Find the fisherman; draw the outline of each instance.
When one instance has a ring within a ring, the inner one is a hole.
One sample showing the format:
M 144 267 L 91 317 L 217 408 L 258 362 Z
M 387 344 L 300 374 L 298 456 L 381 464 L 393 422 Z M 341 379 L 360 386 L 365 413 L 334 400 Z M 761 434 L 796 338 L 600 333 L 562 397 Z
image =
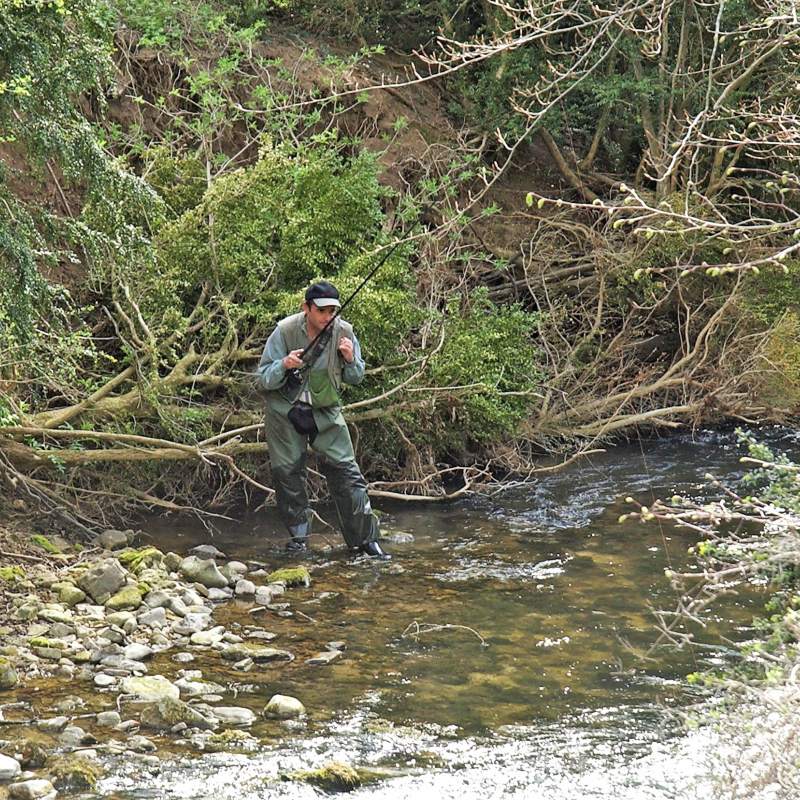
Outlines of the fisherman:
M 326 478 L 346 544 L 351 550 L 384 560 L 391 558 L 380 546 L 378 523 L 369 501 L 366 483 L 356 462 L 350 434 L 341 412 L 339 392 L 343 383 L 354 385 L 362 381 L 365 369 L 360 347 L 351 325 L 337 316 L 341 306 L 338 289 L 321 279 L 306 290 L 301 312 L 282 319 L 267 340 L 257 372 L 257 379 L 266 392 L 265 428 L 278 509 L 291 537 L 287 550 L 306 551 L 311 530 L 312 515 L 306 488 L 306 459 L 308 445 L 316 452 L 319 468 Z

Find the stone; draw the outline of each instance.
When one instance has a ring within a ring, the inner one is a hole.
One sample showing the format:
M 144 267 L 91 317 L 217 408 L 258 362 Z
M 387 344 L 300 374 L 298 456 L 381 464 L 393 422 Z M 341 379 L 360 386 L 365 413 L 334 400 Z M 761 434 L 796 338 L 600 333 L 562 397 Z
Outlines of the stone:
M 264 714 L 269 718 L 278 719 L 287 719 L 300 717 L 304 715 L 306 710 L 302 703 L 294 697 L 277 694 L 272 697 L 264 710 Z
M 21 766 L 27 769 L 40 769 L 46 764 L 49 754 L 47 750 L 40 742 L 31 739 L 27 739 L 22 746 L 21 755 Z
M 349 765 L 333 762 L 317 770 L 299 770 L 287 774 L 285 778 L 289 780 L 312 784 L 327 793 L 339 793 L 352 792 L 361 787 L 362 783 L 360 777 L 355 769 Z
M 294 567 L 292 568 L 280 569 L 270 574 L 267 579 L 269 583 L 282 583 L 285 587 L 300 586 L 308 587 L 311 583 L 311 578 L 307 569 L 303 567 Z
M 222 641 L 225 631 L 224 626 L 218 626 L 209 630 L 196 632 L 190 635 L 190 642 L 192 645 L 209 647 Z
M 109 529 L 95 538 L 94 544 L 103 549 L 113 551 L 122 549 L 128 546 L 132 538 L 132 531 L 125 532 L 112 529 Z
M 165 590 L 158 589 L 150 592 L 145 596 L 144 603 L 151 609 L 166 607 L 170 600 L 171 596 Z
M 166 698 L 178 700 L 180 693 L 179 689 L 163 676 L 159 675 L 150 676 L 130 677 L 123 680 L 121 688 L 123 693 L 133 695 L 137 701 L 159 701 Z
M 124 648 L 123 654 L 126 659 L 134 661 L 141 661 L 149 658 L 153 655 L 154 651 L 152 648 L 146 645 L 138 643 L 133 643 Z
M 246 727 L 252 725 L 257 716 L 249 709 L 241 707 L 231 707 L 217 706 L 212 709 L 212 712 L 221 725 L 228 727 Z
M 263 630 L 253 630 L 255 631 L 250 631 L 247 635 L 248 638 L 263 641 L 271 641 L 277 637 L 276 633 Z
M 174 573 L 178 571 L 183 560 L 183 557 L 173 552 L 167 552 L 163 558 L 163 565 L 168 571 Z
M 258 586 L 255 590 L 255 602 L 265 605 L 272 603 L 274 595 L 270 586 Z
M 185 578 L 189 581 L 197 582 L 208 588 L 223 588 L 228 586 L 228 580 L 219 570 L 213 559 L 203 559 L 196 556 L 188 556 L 182 563 L 180 569 Z
M 154 752 L 158 747 L 150 740 L 144 736 L 140 735 L 135 735 L 130 737 L 127 743 L 128 749 L 134 752 L 140 753 L 147 752 Z
M 100 770 L 90 757 L 78 753 L 57 757 L 48 766 L 53 785 L 61 792 L 82 792 L 94 790 L 100 777 Z
M 7 783 L 16 779 L 16 778 L 21 772 L 21 767 L 19 762 L 15 759 L 9 756 L 0 753 L 0 782 Z
M 39 612 L 41 607 L 41 602 L 37 600 L 27 602 L 14 610 L 11 615 L 11 620 L 16 622 L 23 621 L 28 621 L 37 618 Z
M 119 712 L 113 710 L 100 712 L 96 716 L 96 721 L 99 726 L 113 728 L 120 724 L 121 718 Z
M 43 779 L 33 779 L 9 785 L 9 796 L 15 800 L 39 800 L 39 798 L 44 798 L 55 797 L 56 793 L 55 787 L 49 780 Z
M 142 603 L 142 597 L 140 589 L 137 585 L 127 585 L 108 599 L 104 605 L 109 611 L 137 610 Z
M 305 664 L 312 666 L 325 666 L 342 657 L 342 652 L 338 650 L 330 650 L 319 653 L 313 657 L 306 659 Z
M 18 674 L 12 663 L 6 657 L 0 657 L 0 691 L 2 691 L 10 689 L 17 685 L 19 678 Z
M 73 725 L 69 725 L 58 735 L 58 742 L 61 747 L 74 748 L 87 744 L 94 744 L 97 740 L 89 733 L 79 726 Z
M 63 731 L 69 723 L 68 717 L 64 716 L 60 716 L 52 718 L 38 720 L 37 727 L 42 731 L 52 734 L 57 734 Z
M 178 724 L 183 723 L 187 726 L 207 730 L 214 729 L 217 725 L 216 721 L 208 719 L 186 703 L 178 699 L 164 698 L 153 704 L 145 707 L 142 711 L 140 717 L 142 726 L 159 730 L 170 730 Z
M 182 618 L 186 616 L 188 612 L 187 605 L 181 598 L 172 596 L 168 598 L 165 607 L 177 616 Z
M 226 601 L 233 595 L 232 591 L 228 588 L 210 588 L 208 591 L 208 599 L 214 602 Z
M 136 616 L 130 611 L 123 610 L 108 614 L 106 617 L 107 624 L 115 626 L 121 629 L 131 620 L 136 620 Z
M 205 596 L 194 589 L 187 589 L 180 598 L 185 606 L 205 606 Z
M 165 608 L 161 607 L 157 607 L 143 612 L 138 615 L 137 620 L 138 624 L 159 629 L 167 625 L 167 617 Z
M 206 544 L 201 544 L 190 549 L 189 553 L 194 556 L 204 560 L 214 559 L 218 558 L 223 559 L 227 558 L 224 552 L 212 545 Z
M 178 679 L 173 683 L 180 689 L 181 697 L 196 697 L 214 694 L 225 691 L 225 687 L 219 684 L 210 681 L 206 681 L 199 677 L 189 677 L 185 676 Z
M 345 651 L 347 647 L 347 643 L 344 641 L 333 641 L 326 644 L 325 647 L 326 650 L 332 650 Z
M 250 658 L 253 662 L 284 661 L 291 661 L 295 658 L 290 652 L 257 644 L 253 642 L 242 642 L 242 643 L 230 644 L 221 651 L 222 658 L 237 662 Z
M 87 596 L 85 592 L 76 586 L 69 584 L 60 589 L 58 596 L 59 602 L 71 608 L 84 601 Z
M 171 628 L 174 633 L 183 636 L 190 636 L 197 632 L 207 629 L 211 623 L 211 618 L 210 613 L 204 613 L 190 612 L 183 618 L 174 623 Z
M 125 639 L 125 635 L 124 631 L 116 626 L 109 626 L 99 631 L 98 638 L 114 644 L 121 644 Z
M 107 688 L 116 684 L 117 682 L 117 678 L 106 673 L 101 672 L 96 675 L 93 680 L 94 684 L 99 688 Z
M 254 582 L 244 579 L 239 579 L 235 585 L 235 596 L 251 596 L 255 594 L 256 588 Z
M 74 618 L 71 610 L 56 606 L 46 606 L 38 611 L 37 618 L 51 622 L 72 623 Z
M 125 585 L 127 580 L 127 572 L 115 558 L 109 558 L 87 570 L 77 580 L 77 585 L 98 604 L 102 605 Z

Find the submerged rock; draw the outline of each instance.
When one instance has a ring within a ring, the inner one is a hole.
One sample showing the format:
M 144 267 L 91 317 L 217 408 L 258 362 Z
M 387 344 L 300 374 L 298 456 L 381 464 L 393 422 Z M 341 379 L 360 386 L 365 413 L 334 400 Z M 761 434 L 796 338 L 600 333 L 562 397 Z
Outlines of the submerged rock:
M 159 730 L 169 730 L 182 723 L 186 726 L 209 730 L 217 727 L 216 721 L 208 719 L 186 703 L 177 699 L 165 698 L 144 708 L 140 717 L 142 726 Z
M 297 567 L 278 570 L 270 574 L 267 578 L 268 583 L 280 583 L 287 587 L 296 586 L 301 586 L 308 587 L 311 583 L 310 575 L 307 569 L 303 567 Z
M 158 701 L 164 699 L 178 699 L 180 695 L 179 689 L 163 676 L 159 675 L 152 676 L 128 677 L 122 683 L 122 693 L 134 695 L 137 700 L 152 701 Z
M 255 662 L 282 661 L 293 661 L 294 655 L 287 651 L 275 648 L 268 647 L 251 642 L 242 642 L 229 645 L 222 650 L 221 654 L 224 659 L 238 662 L 246 659 L 250 659 Z
M 68 790 L 85 791 L 95 789 L 101 774 L 99 767 L 88 758 L 77 754 L 56 758 L 48 767 L 54 787 L 61 791 Z
M 284 780 L 289 780 L 309 783 L 318 787 L 327 792 L 351 792 L 361 787 L 361 780 L 355 769 L 348 765 L 332 762 L 318 770 L 300 770 L 282 776 Z

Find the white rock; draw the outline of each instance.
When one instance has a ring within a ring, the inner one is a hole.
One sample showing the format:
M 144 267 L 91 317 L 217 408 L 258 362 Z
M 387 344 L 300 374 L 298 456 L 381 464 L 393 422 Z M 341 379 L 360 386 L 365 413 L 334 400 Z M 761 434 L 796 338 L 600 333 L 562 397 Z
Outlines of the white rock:
M 121 688 L 123 693 L 134 695 L 137 700 L 155 701 L 165 698 L 179 699 L 180 695 L 179 689 L 163 676 L 159 675 L 152 676 L 130 677 L 123 680 Z
M 213 714 L 223 726 L 238 727 L 246 727 L 253 724 L 257 716 L 249 709 L 240 707 L 213 707 Z
M 11 784 L 9 787 L 9 796 L 15 800 L 37 800 L 40 798 L 56 797 L 56 791 L 51 782 L 45 779 L 34 779 L 15 784 Z
M 7 755 L 0 754 L 0 782 L 6 783 L 15 779 L 21 773 L 21 766 L 17 760 Z
M 281 719 L 287 719 L 302 716 L 305 712 L 305 708 L 299 700 L 293 697 L 278 694 L 273 696 L 263 711 L 267 717 Z

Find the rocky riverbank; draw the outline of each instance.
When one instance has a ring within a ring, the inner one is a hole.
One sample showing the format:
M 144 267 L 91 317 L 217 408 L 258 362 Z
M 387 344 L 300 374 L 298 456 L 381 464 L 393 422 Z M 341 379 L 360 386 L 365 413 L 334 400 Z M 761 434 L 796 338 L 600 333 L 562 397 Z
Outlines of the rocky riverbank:
M 154 548 L 131 548 L 132 532 L 105 531 L 87 551 L 75 555 L 62 565 L 56 560 L 29 569 L 15 565 L 0 568 L 5 607 L 0 623 L 0 798 L 43 798 L 76 791 L 91 791 L 111 759 L 128 759 L 141 769 L 158 770 L 160 742 L 168 741 L 171 751 L 186 745 L 192 751 L 257 745 L 258 740 L 246 731 L 258 720 L 291 720 L 305 715 L 302 699 L 275 693 L 262 709 L 231 701 L 238 695 L 197 668 L 196 662 L 220 664 L 220 672 L 271 669 L 296 657 L 291 651 L 271 644 L 276 635 L 257 623 L 261 611 L 290 616 L 287 599 L 295 586 L 308 586 L 312 577 L 304 566 L 273 571 L 224 558 L 214 546 L 199 546 L 187 557 Z M 225 625 L 215 621 L 215 612 L 234 598 L 248 603 L 247 620 Z M 325 666 L 341 657 L 347 643 L 336 641 L 305 662 Z M 359 777 L 343 764 L 327 770 L 335 785 L 356 786 Z M 310 773 L 291 777 L 325 785 L 326 775 Z

